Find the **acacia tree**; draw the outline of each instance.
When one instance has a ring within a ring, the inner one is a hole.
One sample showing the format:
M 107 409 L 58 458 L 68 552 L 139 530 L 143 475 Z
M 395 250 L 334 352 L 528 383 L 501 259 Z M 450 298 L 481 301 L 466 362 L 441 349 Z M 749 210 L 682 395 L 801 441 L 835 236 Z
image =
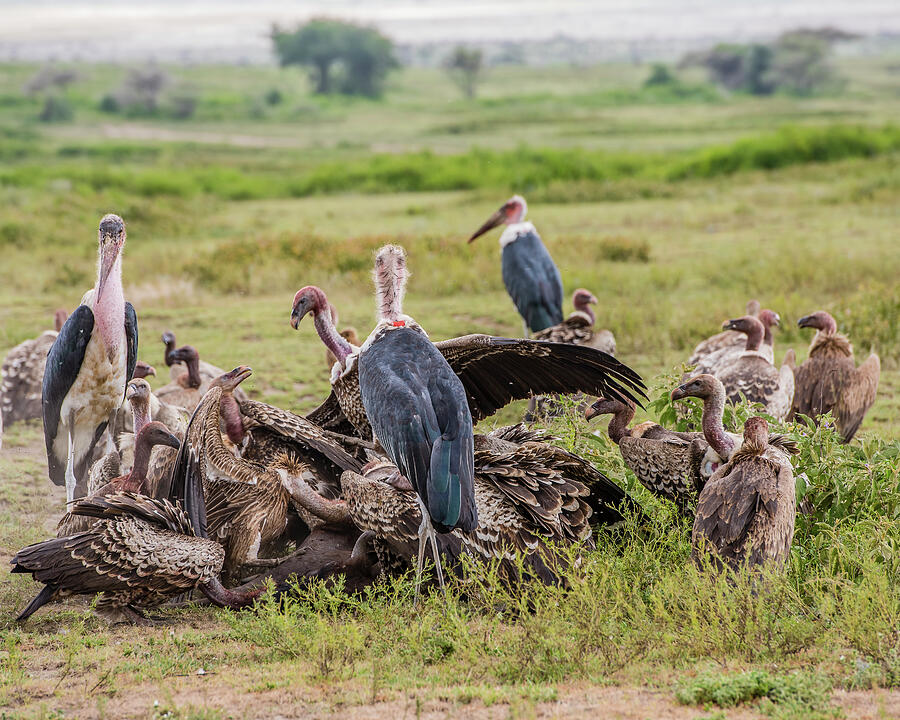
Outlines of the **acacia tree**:
M 475 97 L 477 84 L 483 69 L 483 55 L 480 49 L 469 49 L 463 46 L 457 46 L 443 64 L 453 79 L 461 88 L 467 98 L 471 99 Z
M 274 27 L 271 34 L 275 51 L 282 66 L 295 65 L 309 66 L 315 93 L 322 94 L 337 92 L 375 96 L 380 95 L 387 72 L 397 66 L 391 41 L 375 29 L 341 21 L 326 19 L 313 19 L 291 32 Z

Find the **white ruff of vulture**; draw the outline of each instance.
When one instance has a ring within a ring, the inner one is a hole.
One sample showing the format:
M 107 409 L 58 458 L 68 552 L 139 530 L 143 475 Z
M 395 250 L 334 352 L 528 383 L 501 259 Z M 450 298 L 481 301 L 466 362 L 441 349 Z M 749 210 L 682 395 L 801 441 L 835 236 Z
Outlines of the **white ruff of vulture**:
M 218 578 L 225 556 L 222 545 L 206 538 L 204 496 L 190 475 L 180 478 L 185 484 L 174 487 L 175 503 L 128 492 L 83 499 L 72 504 L 71 513 L 96 519 L 89 530 L 31 545 L 19 551 L 11 561 L 12 572 L 29 573 L 45 586 L 16 619 L 23 621 L 45 604 L 70 595 L 101 595 L 97 602 L 97 611 L 113 622 L 126 621 L 145 624 L 144 611 L 158 607 L 169 600 L 197 587 L 215 604 L 234 608 L 248 606 L 262 591 L 240 592 L 225 590 Z
M 735 346 L 739 349 L 743 349 L 746 343 L 746 338 L 744 334 L 733 330 L 724 330 L 704 340 L 697 345 L 688 360 L 689 365 L 699 365 L 704 358 L 725 349 Z M 758 300 L 752 299 L 747 302 L 745 315 L 757 317 L 761 311 L 761 306 Z
M 457 528 L 465 532 L 473 531 L 478 521 L 474 493 L 473 421 L 462 382 L 419 325 L 401 310 L 407 275 L 405 253 L 401 247 L 387 245 L 378 251 L 375 262 L 377 325 L 361 348 L 357 362 L 362 402 L 376 439 L 416 492 L 422 515 L 419 531 L 419 548 L 416 577 L 416 598 L 420 587 L 426 544 L 430 543 L 439 584 L 443 590 L 443 579 L 436 530 L 445 533 Z
M 565 320 L 558 324 L 533 334 L 533 339 L 537 340 L 587 346 L 615 356 L 616 348 L 615 339 L 611 331 L 605 329 L 595 330 L 596 315 L 590 305 L 598 303 L 597 298 L 587 290 L 580 288 L 573 293 L 573 305 L 575 309 Z
M 692 555 L 698 563 L 704 553 L 710 553 L 717 568 L 737 570 L 746 565 L 755 570 L 762 566 L 782 567 L 789 554 L 793 536 L 796 512 L 795 485 L 788 453 L 797 453 L 796 447 L 777 436 L 769 436 L 765 418 L 755 417 L 745 422 L 743 444 L 730 461 L 717 470 L 702 491 L 698 501 L 692 535 Z
M 855 435 L 866 413 L 875 401 L 880 375 L 880 358 L 873 352 L 863 364 L 856 368 L 852 347 L 848 339 L 837 331 L 837 325 L 833 317 L 826 312 L 820 311 L 799 319 L 799 327 L 814 327 L 817 331 L 810 345 L 808 358 L 794 371 L 796 384 L 791 417 L 801 414 L 816 420 L 821 415 L 830 411 L 834 415 L 838 431 L 845 442 L 849 442 Z
M 122 285 L 122 250 L 126 237 L 124 221 L 116 215 L 107 215 L 100 221 L 98 275 L 95 287 L 66 321 L 49 351 L 42 386 L 42 413 L 50 479 L 57 485 L 66 485 L 68 502 L 85 494 L 88 464 L 95 446 L 115 417 L 124 397 L 126 384 L 132 377 L 135 369 L 138 341 L 137 319 L 133 306 L 125 301 Z
M 48 353 L 59 332 L 68 317 L 65 309 L 58 309 L 54 315 L 55 329 L 45 331 L 35 338 L 23 341 L 8 352 L 0 368 L 0 430 L 4 422 L 7 428 L 17 421 L 41 417 L 42 382 Z
M 762 323 L 751 315 L 727 322 L 727 327 L 746 333 L 747 338 L 745 351 L 715 373 L 725 388 L 726 398 L 731 403 L 739 402 L 743 394 L 749 401 L 761 403 L 769 415 L 779 420 L 785 419 L 789 413 L 794 394 L 794 375 L 789 363 L 783 364 L 780 371 L 759 352 L 764 332 Z
M 746 350 L 747 342 L 747 337 L 744 333 L 734 330 L 728 330 L 721 334 L 729 334 L 728 343 L 718 350 L 708 354 L 694 363 L 696 367 L 689 373 L 684 378 L 701 374 L 715 374 L 739 357 Z M 771 309 L 763 309 L 755 316 L 762 324 L 764 331 L 763 338 L 758 350 L 759 354 L 771 364 L 774 364 L 774 339 L 772 328 L 780 326 L 780 316 Z M 730 327 L 731 321 L 726 321 L 722 327 Z
M 528 208 L 523 197 L 515 194 L 468 239 L 469 243 L 490 230 L 502 224 L 507 226 L 500 238 L 502 275 L 504 284 L 523 321 L 524 337 L 563 322 L 562 304 L 563 291 L 560 273 L 532 223 L 523 221 Z

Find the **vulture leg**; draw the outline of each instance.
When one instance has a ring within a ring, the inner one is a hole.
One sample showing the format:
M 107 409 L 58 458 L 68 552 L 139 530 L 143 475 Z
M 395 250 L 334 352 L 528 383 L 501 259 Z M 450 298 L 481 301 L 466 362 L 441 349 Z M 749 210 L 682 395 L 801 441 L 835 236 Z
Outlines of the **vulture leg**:
M 73 433 L 74 433 L 74 415 L 70 414 L 69 422 L 67 431 L 68 437 L 68 450 L 65 476 L 65 480 L 67 499 L 67 503 L 71 503 L 75 498 L 75 494 L 77 481 L 74 471 L 75 459 L 74 457 L 75 453 Z

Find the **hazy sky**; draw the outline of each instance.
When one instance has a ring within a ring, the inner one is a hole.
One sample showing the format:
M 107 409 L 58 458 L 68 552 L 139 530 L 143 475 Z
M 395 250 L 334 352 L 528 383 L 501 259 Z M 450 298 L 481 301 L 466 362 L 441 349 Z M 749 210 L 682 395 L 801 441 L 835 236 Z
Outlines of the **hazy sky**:
M 66 58 L 124 59 L 150 57 L 265 61 L 269 55 L 268 30 L 272 22 L 291 24 L 321 14 L 371 22 L 402 44 L 447 40 L 544 39 L 556 36 L 624 40 L 679 40 L 772 37 L 782 30 L 802 26 L 834 25 L 861 33 L 900 32 L 900 0 L 490 0 L 486 2 L 464 2 L 457 0 L 330 0 L 94 0 L 0 0 L 0 56 L 25 59 Z

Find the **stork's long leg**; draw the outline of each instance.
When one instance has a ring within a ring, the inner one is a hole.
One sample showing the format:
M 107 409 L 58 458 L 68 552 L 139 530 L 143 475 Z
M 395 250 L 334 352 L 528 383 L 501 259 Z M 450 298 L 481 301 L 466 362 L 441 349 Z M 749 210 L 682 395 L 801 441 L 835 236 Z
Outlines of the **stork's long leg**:
M 428 532 L 432 550 L 439 586 L 445 598 L 446 598 L 446 592 L 440 556 L 437 543 L 436 533 L 430 522 L 428 524 Z
M 70 416 L 70 420 L 66 430 L 68 439 L 68 449 L 65 475 L 65 479 L 67 498 L 67 503 L 71 503 L 74 499 L 77 481 L 74 473 L 75 455 L 74 440 L 73 436 L 74 432 L 74 418 Z
M 417 604 L 419 596 L 424 562 L 424 557 L 427 540 L 427 512 L 420 498 L 419 503 L 422 515 L 422 520 L 418 532 L 418 555 L 416 568 L 414 606 Z
M 523 338 L 530 339 L 531 337 L 530 329 L 526 320 L 523 317 Z

